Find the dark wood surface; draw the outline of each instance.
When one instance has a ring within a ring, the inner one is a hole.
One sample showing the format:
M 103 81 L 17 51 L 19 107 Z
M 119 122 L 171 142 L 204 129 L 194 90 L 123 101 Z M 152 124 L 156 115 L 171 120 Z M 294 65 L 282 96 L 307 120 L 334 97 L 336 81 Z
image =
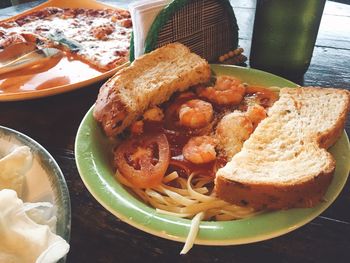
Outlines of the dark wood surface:
M 106 210 L 92 197 L 81 180 L 76 167 L 74 156 L 74 140 L 79 125 L 84 115 L 95 101 L 101 82 L 75 91 L 50 97 L 26 101 L 0 103 L 0 124 L 17 130 L 26 134 L 44 146 L 55 157 L 63 172 L 69 188 L 72 208 L 71 248 L 66 262 L 350 262 L 350 183 L 348 182 L 338 198 L 325 212 L 306 225 L 288 234 L 269 240 L 252 244 L 221 247 L 196 245 L 186 256 L 179 256 L 183 244 L 159 238 L 136 229 L 121 221 Z M 350 5 L 327 1 L 311 65 L 305 76 L 302 84 L 324 86 L 350 89 Z M 240 28 L 240 44 L 248 56 L 252 31 L 255 6 L 254 1 L 232 1 Z M 34 2 L 0 10 L 0 18 L 10 17 L 39 3 Z M 345 131 L 350 132 L 350 121 L 348 120 Z M 113 3 L 125 6 L 126 1 Z

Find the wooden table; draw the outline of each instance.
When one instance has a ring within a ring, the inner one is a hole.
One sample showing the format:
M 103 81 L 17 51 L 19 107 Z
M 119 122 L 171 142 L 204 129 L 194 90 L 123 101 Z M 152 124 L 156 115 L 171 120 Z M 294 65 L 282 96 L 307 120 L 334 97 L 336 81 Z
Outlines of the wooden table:
M 147 234 L 124 223 L 103 208 L 91 195 L 83 184 L 77 170 L 74 157 L 74 140 L 79 125 L 84 115 L 95 101 L 101 82 L 69 93 L 40 99 L 16 102 L 0 102 L 0 124 L 17 130 L 26 134 L 42 144 L 55 158 L 63 171 L 69 188 L 72 208 L 71 249 L 68 255 L 67 262 L 260 262 L 350 262 L 350 183 L 348 182 L 337 200 L 323 213 L 311 222 L 288 234 L 269 240 L 252 244 L 222 247 L 195 245 L 188 255 L 179 256 L 183 244 L 163 239 Z M 311 65 L 304 77 L 304 85 L 316 85 L 350 89 L 350 5 L 327 1 Z M 254 1 L 242 1 L 234 0 L 233 5 L 240 27 L 240 45 L 246 50 L 245 55 L 249 54 L 254 12 Z M 0 10 L 0 18 L 12 16 L 39 3 L 34 2 Z M 349 118 L 345 131 L 350 132 L 350 123 Z M 126 1 L 119 1 L 118 5 L 125 5 Z

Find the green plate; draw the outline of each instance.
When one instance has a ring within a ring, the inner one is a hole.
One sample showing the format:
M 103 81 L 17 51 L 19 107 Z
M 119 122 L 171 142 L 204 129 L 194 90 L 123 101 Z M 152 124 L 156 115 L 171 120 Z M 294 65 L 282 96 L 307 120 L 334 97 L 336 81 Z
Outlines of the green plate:
M 84 118 L 79 128 L 76 139 L 75 148 L 76 160 L 79 172 L 83 181 L 90 192 L 106 209 L 125 222 L 139 229 L 157 236 L 176 241 L 184 242 L 189 231 L 191 220 L 183 219 L 158 213 L 152 208 L 140 201 L 132 195 L 115 179 L 111 163 L 112 155 L 112 149 L 115 143 L 111 140 L 107 139 L 100 127 L 93 117 L 91 108 Z M 350 155 L 348 138 L 345 131 L 340 139 L 330 150 L 337 162 L 334 178 L 325 196 L 326 201 L 313 208 L 307 209 L 295 209 L 265 213 L 251 218 L 233 221 L 217 222 L 202 222 L 195 243 L 206 245 L 228 245 L 249 243 L 269 239 L 290 232 L 307 223 L 322 213 L 337 197 L 346 183 L 350 168 Z M 251 84 L 259 84 L 267 86 L 292 87 L 299 87 L 296 84 L 274 75 L 256 70 L 232 66 L 212 65 L 212 69 L 218 74 L 234 75 Z

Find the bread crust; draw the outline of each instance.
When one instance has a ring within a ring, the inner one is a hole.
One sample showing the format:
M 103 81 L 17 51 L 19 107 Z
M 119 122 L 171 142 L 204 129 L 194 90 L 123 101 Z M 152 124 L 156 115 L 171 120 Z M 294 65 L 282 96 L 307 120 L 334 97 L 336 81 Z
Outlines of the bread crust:
M 172 94 L 178 91 L 183 91 L 194 85 L 209 82 L 211 73 L 209 63 L 190 51 L 187 47 L 179 43 L 171 43 L 141 57 L 134 61 L 130 66 L 123 69 L 106 82 L 101 88 L 96 102 L 93 114 L 95 119 L 100 122 L 107 136 L 114 136 L 120 133 L 140 116 L 150 107 L 158 105 L 168 100 Z
M 216 178 L 215 186 L 218 197 L 228 202 L 243 206 L 248 206 L 258 210 L 272 210 L 296 208 L 309 208 L 314 206 L 323 200 L 323 197 L 328 187 L 332 180 L 335 167 L 335 163 L 332 157 L 332 161 L 327 170 L 322 172 L 310 180 L 299 183 L 288 185 L 249 183 L 244 183 L 233 181 L 221 176 Z
M 332 180 L 335 169 L 335 160 L 326 150 L 336 142 L 342 133 L 350 107 L 350 94 L 347 90 L 329 89 L 314 87 L 308 87 L 297 89 L 281 89 L 281 95 L 285 93 L 295 94 L 299 95 L 303 92 L 312 92 L 316 94 L 319 92 L 332 92 L 341 94 L 344 101 L 344 105 L 332 126 L 323 132 L 318 132 L 309 139 L 320 149 L 319 152 L 323 151 L 326 156 L 324 163 L 323 169 L 304 180 L 296 180 L 288 183 L 278 182 L 273 183 L 256 180 L 245 180 L 233 175 L 228 175 L 226 170 L 217 173 L 215 184 L 215 188 L 217 196 L 226 201 L 239 205 L 244 205 L 252 207 L 258 210 L 263 209 L 269 209 L 274 210 L 278 209 L 301 208 L 305 208 L 312 207 L 321 202 L 324 195 Z M 297 107 L 303 107 L 300 101 L 296 99 L 295 103 L 300 103 Z M 234 168 L 239 164 L 234 163 Z
M 333 127 L 321 134 L 317 134 L 317 138 L 315 140 L 321 148 L 327 149 L 333 145 L 335 144 L 335 143 L 339 138 L 343 132 L 347 118 L 347 115 L 350 110 L 350 93 L 348 90 L 327 88 L 329 89 L 327 90 L 332 90 L 332 93 L 333 92 L 345 95 L 344 97 L 347 98 L 346 105 L 347 106 L 342 109 L 342 111 L 339 115 L 339 117 Z M 309 90 L 313 90 L 317 92 L 318 89 L 324 89 L 326 88 L 318 87 L 305 87 Z M 286 93 L 289 90 L 295 93 L 295 90 L 300 93 L 301 89 L 284 89 Z

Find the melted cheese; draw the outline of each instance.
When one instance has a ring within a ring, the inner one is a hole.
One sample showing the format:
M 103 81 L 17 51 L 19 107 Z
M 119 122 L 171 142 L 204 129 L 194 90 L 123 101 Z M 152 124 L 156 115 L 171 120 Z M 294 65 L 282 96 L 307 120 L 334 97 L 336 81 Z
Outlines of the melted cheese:
M 50 35 L 55 35 L 58 31 L 62 32 L 66 38 L 78 42 L 82 48 L 77 53 L 78 55 L 82 55 L 85 59 L 100 67 L 104 67 L 119 57 L 118 52 L 128 52 L 130 43 L 130 37 L 132 29 L 121 26 L 118 22 L 112 22 L 110 17 L 86 17 L 79 15 L 75 18 L 68 18 L 64 19 L 59 17 L 53 17 L 48 20 L 44 19 L 40 19 L 29 22 L 21 26 L 2 29 L 9 33 L 13 32 L 17 33 L 21 33 L 25 32 L 37 34 L 45 38 L 50 39 Z M 98 39 L 91 33 L 92 29 L 100 26 L 107 25 L 112 24 L 116 29 L 103 40 Z
M 121 59 L 123 63 L 129 51 L 130 39 L 132 28 L 128 28 L 121 25 L 121 21 L 112 22 L 111 16 L 101 17 L 87 16 L 83 13 L 73 17 L 62 18 L 59 14 L 42 19 L 34 19 L 25 23 L 21 27 L 13 22 L 10 27 L 0 27 L 0 30 L 6 32 L 6 35 L 27 33 L 34 34 L 49 40 L 42 45 L 46 47 L 47 43 L 58 44 L 50 40 L 50 36 L 62 33 L 66 39 L 71 40 L 79 44 L 80 48 L 76 53 L 68 53 L 66 57 L 62 58 L 59 62 L 53 61 L 44 67 L 40 67 L 35 69 L 26 69 L 9 75 L 1 76 L 0 83 L 0 93 L 23 92 L 50 88 L 75 83 L 89 79 L 99 75 L 104 71 L 113 68 L 114 63 Z M 92 32 L 93 29 L 105 25 L 112 25 L 114 30 L 102 40 L 96 38 Z

